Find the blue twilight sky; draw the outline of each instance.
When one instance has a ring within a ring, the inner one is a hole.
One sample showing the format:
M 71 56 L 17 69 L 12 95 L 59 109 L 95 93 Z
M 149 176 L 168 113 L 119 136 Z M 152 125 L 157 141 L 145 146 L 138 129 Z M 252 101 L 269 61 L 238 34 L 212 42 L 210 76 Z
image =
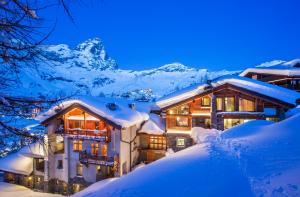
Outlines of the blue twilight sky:
M 57 17 L 57 23 L 55 31 L 47 42 L 52 44 L 65 43 L 72 47 L 89 38 L 100 37 L 104 44 L 109 55 L 116 60 L 120 68 L 141 70 L 155 67 L 174 62 L 180 62 L 186 65 L 201 68 L 207 68 L 211 70 L 224 69 L 234 70 L 259 64 L 263 62 L 278 59 L 289 60 L 300 56 L 300 0 L 194 0 L 84 0 L 70 6 L 75 20 L 75 25 L 71 23 L 62 10 L 52 8 L 43 13 L 47 18 L 49 23 Z

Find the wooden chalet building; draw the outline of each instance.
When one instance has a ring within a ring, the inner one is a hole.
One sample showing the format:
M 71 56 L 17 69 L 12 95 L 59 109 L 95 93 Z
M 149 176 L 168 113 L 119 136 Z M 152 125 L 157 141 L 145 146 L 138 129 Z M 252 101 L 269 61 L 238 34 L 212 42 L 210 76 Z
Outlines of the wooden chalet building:
M 261 67 L 249 68 L 244 71 L 239 75 L 241 76 L 246 77 L 276 85 L 286 88 L 294 90 L 298 92 L 300 92 L 300 60 L 295 60 L 277 65 L 266 67 Z
M 212 128 L 222 130 L 230 128 L 234 126 L 251 120 L 262 119 L 278 121 L 284 118 L 284 113 L 289 109 L 295 107 L 299 100 L 300 94 L 294 91 L 266 83 L 244 77 L 234 76 L 226 76 L 215 79 L 206 84 L 193 86 L 165 97 L 157 101 L 151 112 L 161 116 L 165 123 L 165 128 L 167 140 L 167 147 L 177 151 L 185 148 L 193 144 L 193 140 L 190 136 L 193 127 Z
M 104 179 L 112 177 L 118 177 L 130 172 L 135 165 L 139 162 L 139 151 L 137 147 L 139 139 L 137 135 L 143 123 L 148 120 L 148 114 L 136 110 L 135 105 L 123 100 L 91 97 L 81 97 L 77 99 L 66 101 L 59 105 L 52 108 L 49 111 L 37 117 L 46 128 L 46 137 L 45 142 L 47 149 L 44 155 L 38 158 L 42 161 L 43 168 L 39 182 L 39 186 L 33 182 L 30 186 L 28 180 L 32 181 L 36 177 L 33 159 L 28 159 L 30 170 L 24 170 L 25 166 L 19 166 L 16 171 L 18 157 L 9 155 L 8 157 L 12 167 L 2 166 L 0 161 L 0 170 L 5 172 L 6 181 L 23 185 L 30 188 L 52 193 L 59 193 L 67 195 L 77 192 L 91 184 Z

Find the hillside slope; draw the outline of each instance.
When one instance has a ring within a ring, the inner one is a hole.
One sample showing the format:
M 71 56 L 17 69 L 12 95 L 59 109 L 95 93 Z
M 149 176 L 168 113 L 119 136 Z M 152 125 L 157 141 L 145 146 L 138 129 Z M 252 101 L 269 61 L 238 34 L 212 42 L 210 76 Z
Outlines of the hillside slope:
M 125 70 L 119 69 L 117 63 L 107 53 L 102 42 L 99 38 L 89 39 L 72 49 L 67 45 L 62 44 L 58 45 L 41 46 L 41 50 L 44 55 L 50 59 L 38 62 L 38 70 L 31 68 L 24 68 L 18 75 L 20 82 L 17 87 L 12 87 L 6 92 L 24 96 L 42 96 L 51 97 L 59 95 L 72 95 L 76 94 L 81 95 L 106 96 L 113 97 L 121 97 L 146 101 L 152 100 L 195 83 L 205 82 L 205 80 L 217 77 L 221 75 L 235 73 L 234 71 L 222 71 L 210 72 L 205 69 L 190 68 L 179 63 L 168 64 L 154 69 L 139 71 Z
M 251 121 L 233 128 L 226 131 L 215 140 L 200 144 L 194 146 L 166 157 L 136 170 L 129 174 L 117 179 L 103 185 L 99 182 L 74 196 L 87 196 L 91 197 L 100 195 L 105 196 L 216 196 L 300 196 L 300 146 L 299 142 L 300 138 L 300 129 L 297 123 L 300 121 L 300 114 L 297 115 L 278 123 L 260 120 L 256 121 Z M 97 184 L 100 186 L 98 190 Z

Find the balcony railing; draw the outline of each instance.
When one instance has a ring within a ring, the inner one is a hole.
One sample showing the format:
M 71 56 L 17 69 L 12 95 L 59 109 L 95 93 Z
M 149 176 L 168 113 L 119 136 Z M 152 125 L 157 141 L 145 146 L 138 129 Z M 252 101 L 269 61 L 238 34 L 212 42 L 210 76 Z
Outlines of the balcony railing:
M 88 164 L 103 165 L 113 166 L 114 164 L 114 157 L 105 156 L 95 155 L 90 154 L 84 151 L 79 153 L 79 161 L 84 164 Z
M 94 130 L 78 129 L 66 129 L 64 132 L 65 134 L 77 136 L 88 137 L 103 139 L 107 142 L 111 141 L 110 140 L 110 131 L 104 131 Z

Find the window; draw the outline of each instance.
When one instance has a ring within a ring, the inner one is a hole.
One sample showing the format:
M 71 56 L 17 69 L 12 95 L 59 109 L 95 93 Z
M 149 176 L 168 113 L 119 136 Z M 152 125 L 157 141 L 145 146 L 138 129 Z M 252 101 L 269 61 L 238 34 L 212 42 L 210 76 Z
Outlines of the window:
M 225 111 L 230 112 L 235 110 L 234 107 L 234 97 L 225 97 L 225 101 L 224 99 L 225 103 Z
M 35 159 L 36 163 L 36 170 L 42 172 L 44 172 L 44 159 Z
M 202 97 L 201 100 L 201 106 L 206 107 L 210 107 L 211 103 L 211 99 L 208 97 Z
M 248 100 L 249 99 L 239 98 L 239 111 L 246 111 L 250 112 L 255 111 L 255 108 L 254 101 Z
M 83 165 L 81 164 L 77 164 L 76 169 L 76 175 L 78 176 L 82 176 L 83 174 Z
M 102 144 L 101 147 L 101 155 L 103 156 L 107 156 L 107 145 L 106 144 Z
M 168 114 L 178 114 L 185 115 L 189 114 L 189 106 L 187 105 L 182 105 L 182 106 L 171 108 L 173 109 L 168 110 Z
M 216 103 L 217 111 L 222 111 L 223 109 L 223 99 L 221 98 L 216 98 Z
M 91 154 L 94 155 L 98 155 L 99 145 L 98 143 L 92 143 L 91 146 Z
M 102 166 L 98 165 L 96 167 L 96 172 L 97 174 L 101 174 L 101 167 Z
M 82 151 L 83 147 L 83 141 L 81 140 L 74 140 L 73 143 L 73 151 Z
M 58 160 L 57 167 L 57 169 L 62 169 L 63 167 L 63 160 Z
M 176 138 L 176 146 L 179 147 L 185 147 L 185 138 Z
M 249 121 L 251 121 L 251 119 L 224 119 L 224 129 L 228 129 L 237 125 L 248 122 Z
M 279 120 L 279 118 L 277 117 L 266 117 L 266 120 L 276 122 L 280 121 Z
M 83 129 L 84 127 L 84 121 L 82 120 L 68 120 L 70 130 L 71 129 Z
M 163 136 L 150 136 L 149 139 L 149 148 L 152 149 L 166 149 L 166 138 Z
M 211 122 L 210 118 L 206 117 L 208 118 L 204 117 L 193 117 L 192 122 L 193 127 L 197 127 L 210 128 Z
M 180 116 L 176 117 L 176 126 L 179 127 L 188 127 L 189 125 L 189 118 L 187 117 L 178 117 Z

